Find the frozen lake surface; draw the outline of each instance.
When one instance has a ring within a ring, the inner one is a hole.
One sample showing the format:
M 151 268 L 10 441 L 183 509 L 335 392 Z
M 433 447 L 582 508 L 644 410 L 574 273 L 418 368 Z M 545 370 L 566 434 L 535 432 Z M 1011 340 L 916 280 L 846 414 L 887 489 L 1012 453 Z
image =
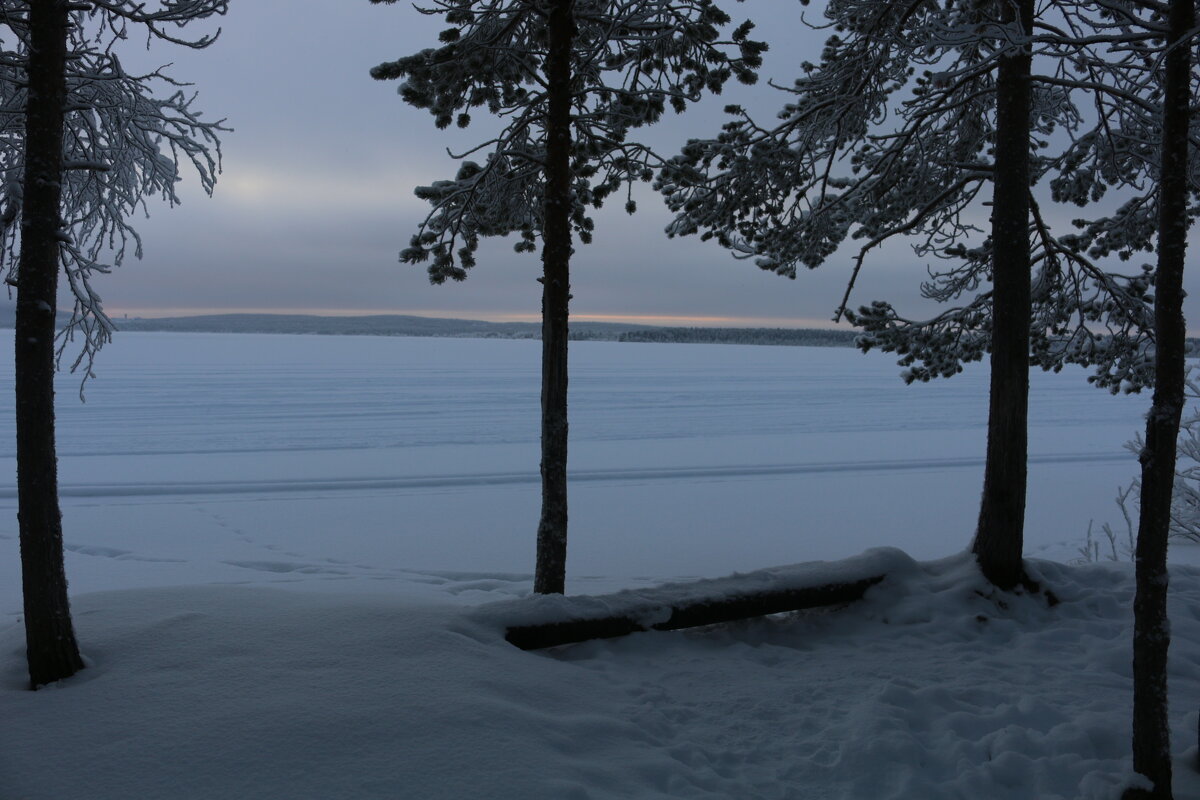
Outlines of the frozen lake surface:
M 0 491 L 1 598 L 0 677 L 0 796 L 33 800 L 401 798 L 870 798 L 1116 800 L 1130 781 L 1131 564 L 1056 565 L 1077 558 L 1089 519 L 1114 519 L 1113 493 L 1137 468 L 1122 444 L 1139 428 L 1147 397 L 1111 397 L 1087 386 L 1082 375 L 1034 376 L 1027 550 L 1032 574 L 1063 601 L 1051 609 L 1040 595 L 993 596 L 968 553 L 983 470 L 986 369 L 933 385 L 904 387 L 892 358 L 844 349 L 581 343 L 573 346 L 572 507 L 567 590 L 574 594 L 852 555 L 882 545 L 903 549 L 869 553 L 889 574 L 862 601 L 837 611 L 760 618 L 680 632 L 655 632 L 531 653 L 503 640 L 507 615 L 593 599 L 527 598 L 539 496 L 537 430 L 539 343 L 530 341 L 125 333 L 108 349 L 82 406 L 71 375 L 60 386 L 62 496 L 73 615 L 88 669 L 52 690 L 25 691 L 14 490 Z M 1200 673 L 1200 568 L 1176 564 L 1171 583 L 1171 703 L 1177 797 L 1200 797 L 1195 741 Z M 0 414 L 0 455 L 13 470 L 11 406 Z M 843 564 L 805 566 L 814 576 L 842 574 Z
M 59 450 L 68 569 L 74 591 L 201 582 L 277 583 L 299 581 L 341 589 L 450 573 L 526 576 L 530 571 L 538 508 L 538 377 L 540 345 L 537 341 L 197 334 L 123 333 L 104 351 L 83 405 L 77 398 L 78 376 L 64 375 L 59 386 Z M 847 349 L 580 342 L 572 344 L 570 592 L 596 591 L 666 578 L 718 575 L 783 563 L 844 557 L 878 545 L 898 546 L 917 558 L 943 557 L 968 545 L 975 522 L 985 439 L 987 369 L 979 366 L 940 384 L 904 386 L 892 357 Z M 1136 460 L 1121 445 L 1139 429 L 1149 396 L 1115 397 L 1090 387 L 1080 372 L 1033 375 L 1028 554 L 1062 560 L 1075 559 L 1090 519 L 1115 520 L 1114 491 L 1136 472 Z M 14 470 L 10 362 L 0 385 L 0 457 Z M 15 489 L 0 490 L 0 538 L 16 539 Z M 19 605 L 16 562 L 10 559 L 0 599 L 12 611 Z

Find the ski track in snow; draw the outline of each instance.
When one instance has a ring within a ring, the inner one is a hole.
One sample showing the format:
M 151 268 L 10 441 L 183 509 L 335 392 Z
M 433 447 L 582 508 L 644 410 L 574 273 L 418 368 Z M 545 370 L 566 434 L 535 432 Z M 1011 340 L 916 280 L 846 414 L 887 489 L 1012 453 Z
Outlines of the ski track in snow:
M 302 479 L 255 481 L 211 481 L 140 483 L 68 483 L 60 486 L 60 498 L 138 498 L 225 495 L 321 494 L 333 492 L 387 490 L 458 488 L 513 484 L 538 484 L 541 478 L 537 472 L 510 472 L 383 478 Z M 793 476 L 842 473 L 882 473 L 914 470 L 977 469 L 985 464 L 981 458 L 944 458 L 878 461 L 720 466 L 705 467 L 687 466 L 656 468 L 608 470 L 573 470 L 569 476 L 574 483 L 619 482 L 640 482 L 664 480 L 682 480 L 701 481 L 727 479 L 747 479 L 762 476 Z M 1029 464 L 1058 465 L 1083 464 L 1128 464 L 1128 452 L 1030 456 Z M 16 487 L 0 490 L 0 500 L 16 500 Z

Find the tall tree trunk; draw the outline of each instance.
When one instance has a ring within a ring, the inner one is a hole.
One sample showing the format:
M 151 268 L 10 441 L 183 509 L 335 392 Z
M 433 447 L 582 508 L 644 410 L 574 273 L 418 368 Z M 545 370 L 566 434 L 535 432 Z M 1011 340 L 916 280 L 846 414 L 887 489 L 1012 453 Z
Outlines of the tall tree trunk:
M 1133 672 L 1134 684 L 1133 729 L 1134 770 L 1153 781 L 1153 791 L 1131 790 L 1125 797 L 1147 797 L 1165 800 L 1172 798 L 1172 771 L 1167 698 L 1167 661 L 1170 637 L 1167 615 L 1168 574 L 1167 555 L 1171 503 L 1176 461 L 1176 445 L 1184 399 L 1185 324 L 1182 306 L 1184 294 L 1182 285 L 1187 237 L 1188 152 L 1190 47 L 1184 40 L 1195 22 L 1194 0 L 1170 0 L 1168 52 L 1165 63 L 1159 191 L 1158 254 L 1155 287 L 1155 389 L 1142 450 L 1139 525 L 1136 553 L 1136 592 L 1134 608 Z
M 64 0 L 42 0 L 28 4 L 31 45 L 28 65 L 29 87 L 26 113 L 24 194 L 15 329 L 15 370 L 19 523 L 28 665 L 31 689 L 70 676 L 83 667 L 73 630 L 67 593 L 56 467 L 54 401 L 56 296 L 58 279 L 60 212 L 68 14 Z
M 1027 437 L 1030 305 L 1031 290 L 1029 224 L 1029 165 L 1031 94 L 1031 50 L 1026 46 L 1012 50 L 999 61 L 996 84 L 997 97 L 991 241 L 993 248 L 993 320 L 988 431 L 984 485 L 979 520 L 973 547 L 983 573 L 996 586 L 1009 590 L 1023 579 L 1022 554 L 1027 472 Z M 1033 0 L 998 0 L 1004 22 L 1018 22 L 1023 35 L 1032 30 Z
M 542 414 L 541 447 L 542 505 L 537 537 L 537 552 L 534 591 L 540 593 L 564 593 L 567 535 L 568 366 L 569 262 L 572 250 L 570 226 L 571 198 L 571 54 L 574 32 L 572 0 L 551 0 L 548 24 L 548 52 L 545 66 L 548 103 L 546 119 L 547 150 L 543 239 L 543 347 L 541 408 Z

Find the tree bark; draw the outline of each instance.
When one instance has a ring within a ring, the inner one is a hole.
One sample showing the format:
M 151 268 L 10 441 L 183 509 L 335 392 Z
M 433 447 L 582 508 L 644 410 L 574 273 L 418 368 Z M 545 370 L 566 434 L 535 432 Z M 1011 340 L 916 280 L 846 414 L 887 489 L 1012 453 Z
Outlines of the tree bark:
M 1155 390 L 1146 428 L 1145 444 L 1140 454 L 1141 470 L 1139 528 L 1136 549 L 1136 593 L 1134 607 L 1133 670 L 1134 686 L 1133 723 L 1133 769 L 1153 782 L 1154 790 L 1130 790 L 1125 797 L 1169 800 L 1172 796 L 1172 772 L 1167 689 L 1167 661 L 1170 637 L 1167 615 L 1168 578 L 1167 557 L 1172 492 L 1175 475 L 1177 438 L 1184 401 L 1186 330 L 1183 312 L 1183 276 L 1188 227 L 1187 203 L 1190 49 L 1185 40 L 1194 23 L 1194 0 L 1170 0 L 1168 53 L 1165 61 L 1159 187 L 1158 255 L 1155 285 Z
M 1026 45 L 1013 49 L 999 61 L 996 83 L 996 132 L 991 240 L 993 248 L 993 320 L 988 431 L 984 484 L 977 530 L 972 549 L 986 578 L 1001 589 L 1012 589 L 1024 579 L 1022 560 L 1027 474 L 1027 433 L 1031 296 L 1029 221 L 1029 162 L 1031 98 L 1031 49 Z M 1033 0 L 999 0 L 1003 22 L 1017 22 L 1023 36 L 1033 29 Z
M 31 689 L 68 677 L 83 667 L 72 626 L 65 573 L 61 520 L 58 499 L 54 406 L 56 296 L 58 278 L 66 50 L 68 12 L 64 0 L 41 0 L 28 5 L 31 44 L 28 65 L 29 83 L 25 135 L 25 167 L 15 330 L 15 370 L 19 525 L 28 667 Z
M 546 120 L 547 152 L 546 160 L 543 236 L 543 293 L 541 427 L 542 508 L 538 529 L 534 592 L 540 593 L 564 593 L 567 535 L 567 470 L 568 426 L 567 403 L 568 367 L 569 263 L 572 250 L 570 226 L 571 200 L 571 53 L 574 33 L 572 0 L 551 0 L 548 22 L 548 50 L 545 69 L 548 101 Z

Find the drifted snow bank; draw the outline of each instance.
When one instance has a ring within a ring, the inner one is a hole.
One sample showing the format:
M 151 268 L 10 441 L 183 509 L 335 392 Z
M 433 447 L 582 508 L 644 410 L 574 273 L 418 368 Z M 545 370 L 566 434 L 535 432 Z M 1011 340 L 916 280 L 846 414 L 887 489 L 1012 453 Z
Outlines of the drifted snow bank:
M 647 633 L 535 653 L 519 651 L 503 641 L 503 623 L 515 605 L 465 609 L 449 592 L 445 604 L 422 604 L 385 595 L 335 595 L 248 588 L 200 587 L 97 593 L 76 598 L 77 627 L 91 666 L 75 679 L 37 694 L 23 691 L 22 630 L 15 620 L 0 628 L 1 686 L 0 797 L 40 800 L 343 798 L 981 798 L 990 799 L 1115 798 L 1128 777 L 1132 571 L 1128 565 L 1067 566 L 1035 561 L 1036 576 L 1063 601 L 1052 609 L 1039 597 L 992 598 L 966 555 L 920 564 L 884 552 L 893 574 L 862 602 L 838 611 L 788 615 L 673 633 Z M 1200 569 L 1173 570 L 1172 716 L 1177 754 L 1176 797 L 1200 797 L 1200 779 L 1192 770 L 1200 693 Z

